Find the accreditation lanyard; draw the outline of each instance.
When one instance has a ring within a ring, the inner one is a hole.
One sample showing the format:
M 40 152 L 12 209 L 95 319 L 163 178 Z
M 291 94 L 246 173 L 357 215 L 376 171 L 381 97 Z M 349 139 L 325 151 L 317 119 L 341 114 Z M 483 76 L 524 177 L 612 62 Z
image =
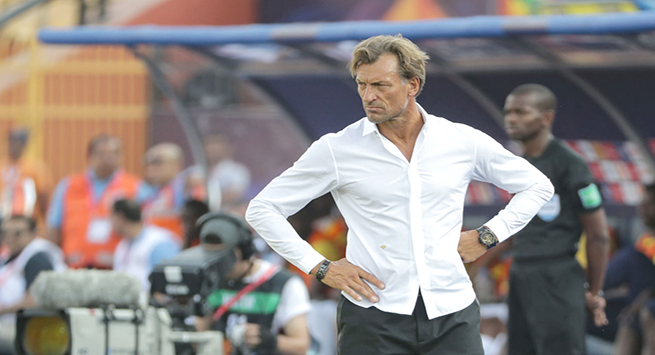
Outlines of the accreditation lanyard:
M 122 171 L 116 171 L 111 178 L 110 176 L 111 181 L 107 185 L 97 199 L 95 197 L 94 182 L 90 172 L 86 175 L 87 193 L 88 198 L 87 202 L 90 212 L 95 215 L 99 215 L 98 211 L 103 202 L 107 196 L 107 193 L 112 190 L 118 185 L 123 173 Z

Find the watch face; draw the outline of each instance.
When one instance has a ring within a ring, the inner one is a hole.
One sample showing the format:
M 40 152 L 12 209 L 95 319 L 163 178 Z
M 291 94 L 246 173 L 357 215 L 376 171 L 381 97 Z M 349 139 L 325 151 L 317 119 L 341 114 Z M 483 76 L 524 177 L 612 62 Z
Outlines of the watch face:
M 486 245 L 490 245 L 494 243 L 495 241 L 494 235 L 488 232 L 483 232 L 480 236 L 480 241 L 481 239 L 482 243 Z

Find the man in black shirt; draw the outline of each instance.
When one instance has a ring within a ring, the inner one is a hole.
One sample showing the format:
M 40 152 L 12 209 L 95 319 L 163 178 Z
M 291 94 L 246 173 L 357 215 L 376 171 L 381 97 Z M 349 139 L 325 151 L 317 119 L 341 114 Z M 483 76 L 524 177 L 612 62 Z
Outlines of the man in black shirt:
M 607 224 L 600 193 L 583 159 L 562 142 L 554 138 L 551 132 L 558 101 L 547 87 L 535 84 L 517 86 L 507 98 L 504 109 L 506 131 L 511 138 L 522 144 L 525 158 L 549 178 L 555 187 L 555 195 L 523 230 L 516 234 L 513 239 L 514 262 L 510 272 L 509 311 L 509 355 L 535 354 L 540 355 L 585 354 L 585 308 L 592 312 L 595 324 L 599 326 L 607 322 L 604 311 L 605 303 L 601 293 L 607 260 Z M 578 241 L 583 231 L 587 237 L 586 249 L 588 261 L 587 276 L 574 258 L 578 245 Z M 589 286 L 585 293 L 586 279 Z
M 5 260 L 0 256 L 0 354 L 13 354 L 13 338 L 15 331 L 15 312 L 20 309 L 34 307 L 34 302 L 27 291 L 40 272 L 48 270 L 60 270 L 64 268 L 63 255 L 58 247 L 50 242 L 36 237 L 36 222 L 30 217 L 15 215 L 3 221 L 0 236 L 9 253 Z

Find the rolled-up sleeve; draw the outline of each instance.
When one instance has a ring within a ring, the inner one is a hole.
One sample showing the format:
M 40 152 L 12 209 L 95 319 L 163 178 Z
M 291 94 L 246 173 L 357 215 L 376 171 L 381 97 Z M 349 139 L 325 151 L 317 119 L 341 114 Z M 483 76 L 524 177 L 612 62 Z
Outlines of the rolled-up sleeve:
M 338 186 L 338 174 L 335 160 L 327 135 L 312 144 L 293 166 L 269 183 L 250 203 L 246 213 L 246 220 L 270 246 L 274 250 L 288 261 L 303 271 L 308 273 L 325 258 L 300 237 L 287 220 L 287 217 L 294 214 L 314 199 L 330 191 Z
M 506 207 L 484 225 L 494 232 L 500 242 L 504 241 L 525 227 L 538 212 L 546 202 L 550 200 L 554 193 L 554 187 L 547 177 L 526 160 L 511 153 L 490 137 L 479 131 L 475 130 L 473 135 L 476 143 L 475 163 L 472 179 L 490 183 L 515 195 Z

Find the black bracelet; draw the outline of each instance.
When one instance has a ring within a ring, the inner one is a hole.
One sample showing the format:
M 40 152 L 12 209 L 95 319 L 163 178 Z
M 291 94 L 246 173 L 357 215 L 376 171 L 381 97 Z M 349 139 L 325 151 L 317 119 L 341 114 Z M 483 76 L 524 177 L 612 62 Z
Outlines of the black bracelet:
M 330 266 L 330 261 L 328 260 L 324 260 L 319 267 L 316 273 L 316 279 L 319 281 L 321 281 L 325 276 Z

